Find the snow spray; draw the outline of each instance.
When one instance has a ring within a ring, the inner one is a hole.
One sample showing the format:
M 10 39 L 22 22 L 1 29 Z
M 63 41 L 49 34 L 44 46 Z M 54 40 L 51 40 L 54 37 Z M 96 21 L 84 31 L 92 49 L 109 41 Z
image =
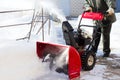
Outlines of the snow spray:
M 56 58 L 56 65 L 57 67 L 61 67 L 61 69 L 64 65 L 68 64 L 68 60 L 69 56 L 68 51 L 69 53 L 69 48 L 66 48 L 61 54 L 60 56 Z
M 61 22 L 66 21 L 65 15 L 63 13 L 61 9 L 60 10 L 56 4 L 55 6 L 55 1 L 51 0 L 38 0 L 36 1 L 37 9 L 42 8 L 43 8 L 44 11 L 46 11 L 51 15 L 59 19 Z

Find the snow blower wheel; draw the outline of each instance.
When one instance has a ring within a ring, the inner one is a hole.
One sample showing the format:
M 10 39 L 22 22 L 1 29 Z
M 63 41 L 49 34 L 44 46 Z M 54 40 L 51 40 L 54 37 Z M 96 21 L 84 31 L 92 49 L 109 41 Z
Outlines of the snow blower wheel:
M 84 71 L 88 71 L 93 69 L 95 65 L 96 61 L 96 56 L 94 52 L 93 51 L 89 51 L 81 55 L 81 60 L 82 58 L 81 62 L 82 60 L 82 68 Z

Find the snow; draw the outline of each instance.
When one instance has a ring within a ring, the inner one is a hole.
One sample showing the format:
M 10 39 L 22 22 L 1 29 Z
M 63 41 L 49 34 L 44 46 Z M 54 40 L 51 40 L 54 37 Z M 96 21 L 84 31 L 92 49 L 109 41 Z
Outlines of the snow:
M 50 63 L 42 63 L 42 60 L 37 57 L 36 50 L 36 41 L 41 41 L 41 37 L 40 33 L 37 35 L 35 35 L 35 29 L 32 33 L 31 38 L 29 41 L 27 39 L 23 40 L 19 40 L 17 41 L 15 40 L 26 36 L 29 31 L 30 25 L 24 25 L 22 26 L 18 26 L 10 27 L 0 28 L 0 80 L 68 80 L 68 78 L 66 75 L 57 73 L 53 70 L 50 70 L 48 64 Z M 110 74 L 112 73 L 106 73 L 107 66 L 103 65 L 97 64 L 93 70 L 87 72 L 81 71 L 81 80 L 119 80 L 120 78 L 118 75 L 117 75 L 111 74 L 114 76 L 112 76 L 109 78 L 105 78 L 105 75 L 112 75 Z M 29 13 L 21 13 L 13 14 L 15 13 L 8 14 L 4 14 L 4 15 L 0 13 L 0 25 L 8 25 L 14 23 L 24 22 L 28 22 L 31 21 L 31 16 L 32 12 L 27 12 Z M 33 0 L 27 1 L 29 0 L 16 0 L 18 1 L 12 0 L 3 0 L 5 1 L 0 1 L 1 5 L 0 11 L 8 10 L 23 9 L 30 9 L 34 7 L 33 4 L 34 1 Z M 120 54 L 120 43 L 119 39 L 120 31 L 120 23 L 119 25 L 120 19 L 120 13 L 116 13 L 117 19 L 117 20 L 113 25 L 111 33 L 111 47 L 112 51 L 111 54 L 115 54 L 119 56 Z M 63 44 L 65 44 L 62 34 L 61 28 L 61 24 L 56 23 L 52 22 L 51 26 L 51 32 L 49 36 L 49 34 L 45 34 L 45 41 L 48 42 Z M 68 21 L 74 26 L 78 26 L 75 24 L 78 22 L 77 19 L 73 19 Z M 102 55 L 102 45 L 100 45 L 98 52 L 98 56 Z M 110 61 L 114 60 L 111 58 L 105 59 Z M 46 24 L 46 32 L 48 27 Z M 89 21 L 83 21 L 86 23 Z M 116 58 L 116 59 L 120 59 L 120 58 Z M 22 4 L 22 8 L 21 6 Z
M 1 6 L 0 11 L 12 10 L 25 9 L 29 9 L 34 8 L 34 4 L 32 4 L 36 1 L 32 0 L 16 0 L 18 1 L 14 0 L 4 0 L 0 1 L 0 3 L 1 5 L 0 6 Z

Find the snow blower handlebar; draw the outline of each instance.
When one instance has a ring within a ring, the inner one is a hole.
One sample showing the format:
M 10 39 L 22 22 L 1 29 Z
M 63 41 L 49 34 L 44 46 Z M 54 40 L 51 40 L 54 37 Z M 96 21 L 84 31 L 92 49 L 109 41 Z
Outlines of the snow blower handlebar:
M 100 23 L 97 23 L 97 25 L 101 23 L 102 21 L 106 19 L 106 18 L 109 13 L 107 12 L 102 12 L 104 13 L 98 12 L 92 12 L 84 11 L 81 16 L 78 26 L 78 30 L 81 26 L 93 27 L 95 26 L 87 25 L 81 25 L 81 22 L 83 18 L 95 20 L 96 21 Z
M 103 20 L 104 16 L 102 13 L 96 12 L 85 12 L 82 14 L 82 18 L 84 18 L 96 20 Z

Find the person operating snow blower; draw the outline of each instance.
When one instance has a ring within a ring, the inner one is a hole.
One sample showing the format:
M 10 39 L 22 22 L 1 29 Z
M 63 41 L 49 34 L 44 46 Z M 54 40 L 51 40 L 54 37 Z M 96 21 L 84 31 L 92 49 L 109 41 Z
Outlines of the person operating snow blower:
M 112 23 L 116 21 L 116 17 L 114 12 L 115 8 L 116 0 L 85 0 L 85 4 L 84 5 L 85 11 L 92 12 L 99 12 L 103 14 L 107 14 L 103 17 L 105 18 L 102 20 L 102 25 L 99 29 L 98 27 L 97 32 L 99 33 L 95 34 L 94 36 L 95 30 L 93 32 L 94 37 L 95 35 L 94 39 L 95 37 L 94 44 L 92 46 L 91 50 L 95 52 L 96 53 L 97 51 L 101 36 L 101 32 L 103 36 L 103 54 L 104 52 L 103 57 L 109 57 L 111 51 L 110 48 L 110 35 L 112 24 Z

